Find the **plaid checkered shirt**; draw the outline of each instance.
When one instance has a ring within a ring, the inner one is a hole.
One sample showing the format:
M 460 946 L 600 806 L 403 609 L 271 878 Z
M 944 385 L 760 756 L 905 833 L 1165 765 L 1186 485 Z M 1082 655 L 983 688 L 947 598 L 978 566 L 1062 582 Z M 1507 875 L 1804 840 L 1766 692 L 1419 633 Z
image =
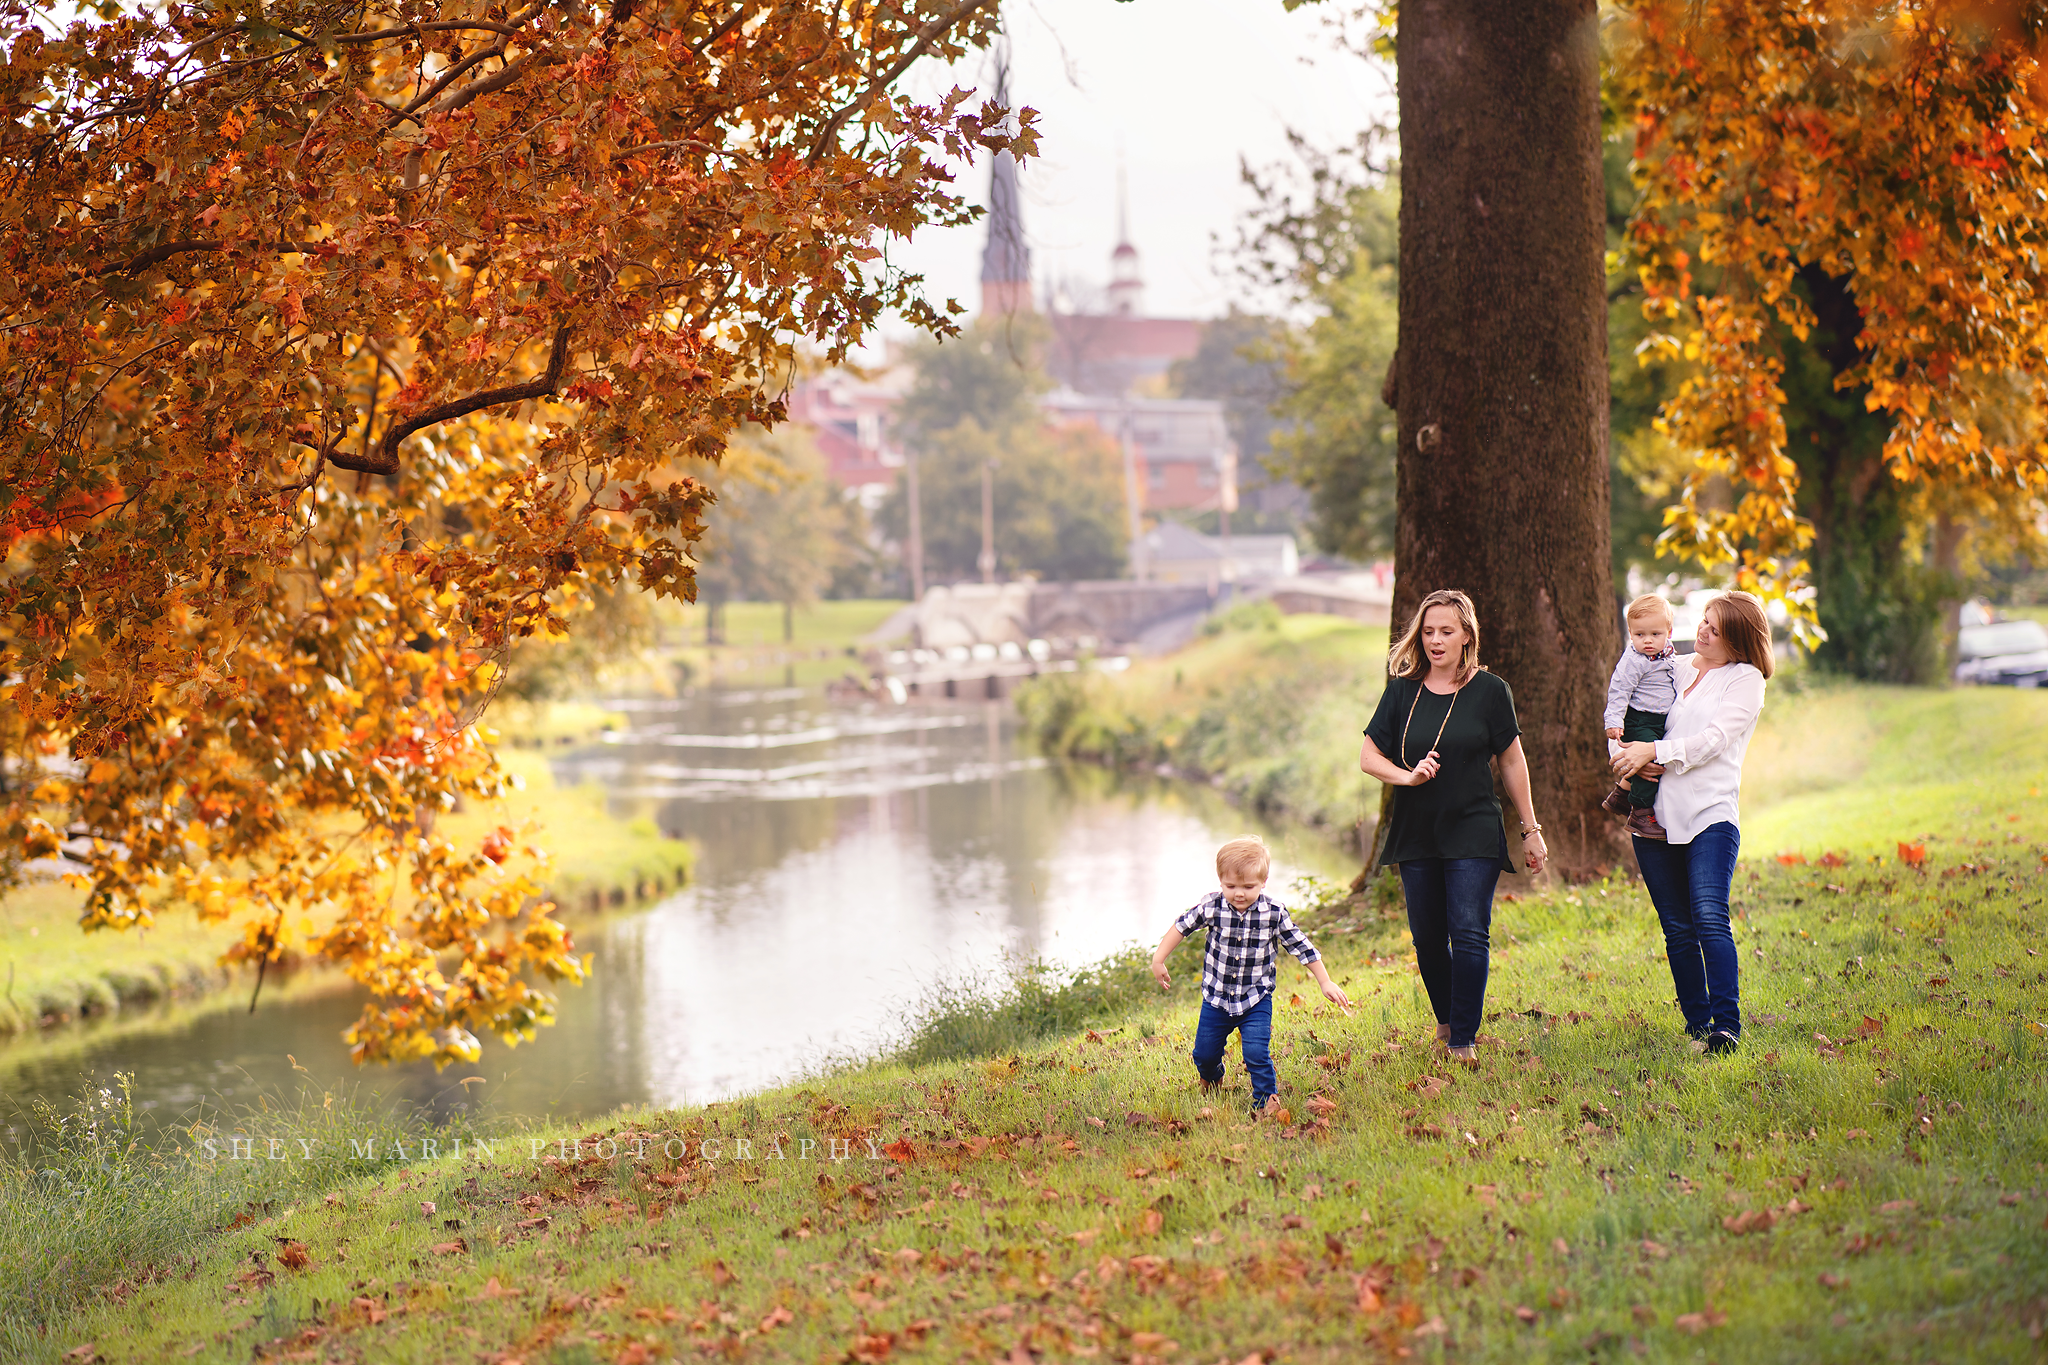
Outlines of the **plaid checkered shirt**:
M 1286 948 L 1304 966 L 1319 959 L 1319 951 L 1292 922 L 1287 909 L 1262 893 L 1246 910 L 1238 911 L 1220 890 L 1211 893 L 1177 917 L 1175 926 L 1185 938 L 1201 927 L 1209 930 L 1203 960 L 1202 985 L 1203 1001 L 1235 1015 L 1246 1012 L 1273 990 L 1276 980 L 1275 941 Z

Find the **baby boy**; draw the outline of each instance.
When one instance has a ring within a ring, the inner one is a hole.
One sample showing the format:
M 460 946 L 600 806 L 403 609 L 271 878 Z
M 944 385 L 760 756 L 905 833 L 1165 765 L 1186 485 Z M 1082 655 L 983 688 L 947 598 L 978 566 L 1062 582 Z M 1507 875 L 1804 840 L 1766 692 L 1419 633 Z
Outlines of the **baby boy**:
M 1625 611 L 1630 640 L 1611 676 L 1603 719 L 1606 736 L 1611 742 L 1654 741 L 1664 738 L 1666 718 L 1677 698 L 1675 649 L 1671 641 L 1674 613 L 1669 603 L 1659 595 L 1646 594 L 1632 601 Z M 1613 814 L 1625 816 L 1631 834 L 1662 841 L 1667 835 L 1655 817 L 1656 779 L 1637 776 L 1629 783 L 1616 785 L 1603 800 L 1602 806 Z

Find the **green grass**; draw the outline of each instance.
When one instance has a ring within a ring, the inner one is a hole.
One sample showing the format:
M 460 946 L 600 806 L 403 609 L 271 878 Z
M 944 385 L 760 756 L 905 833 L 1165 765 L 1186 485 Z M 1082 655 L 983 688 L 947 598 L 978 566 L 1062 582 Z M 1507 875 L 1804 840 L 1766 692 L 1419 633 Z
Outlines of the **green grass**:
M 860 658 L 864 637 L 907 603 L 889 599 L 822 600 L 793 614 L 793 639 L 783 639 L 783 609 L 778 603 L 730 602 L 719 610 L 724 639 L 716 646 L 705 646 L 706 607 L 700 604 L 666 610 L 662 657 L 680 665 L 680 676 L 691 684 L 730 687 L 819 686 L 851 674 L 864 679 L 868 673 Z
M 2048 837 L 2048 805 L 2040 797 L 2048 778 L 2048 694 L 2009 688 L 1914 689 L 1820 680 L 1772 687 L 1745 765 L 1742 800 L 1744 856 L 1757 859 L 1793 851 L 1813 859 L 1830 850 L 1855 855 L 1894 856 L 1898 842 L 1974 840 L 2036 840 Z
M 176 1275 L 109 1291 L 34 1341 L 35 1361 L 90 1343 L 103 1358 L 237 1361 L 296 1349 L 337 1360 L 953 1359 L 1282 1360 L 1428 1360 L 2035 1361 L 2048 1301 L 2044 1000 L 2036 879 L 2048 850 L 2033 843 L 1931 858 L 1926 869 L 1749 869 L 1736 887 L 1748 1028 L 1740 1054 L 1710 1061 L 1684 1047 L 1650 909 L 1627 885 L 1590 886 L 1501 905 L 1482 1068 L 1453 1074 L 1429 1052 L 1425 1009 L 1398 926 L 1355 901 L 1328 908 L 1315 931 L 1359 1008 L 1348 1019 L 1312 1000 L 1305 972 L 1286 966 L 1274 1033 L 1288 1119 L 1252 1125 L 1238 1067 L 1219 1095 L 1198 1093 L 1185 1055 L 1193 1023 L 1193 949 L 1182 949 L 1176 993 L 1125 1004 L 1110 1023 L 991 1059 L 877 1064 L 727 1104 L 640 1114 L 544 1135 L 582 1147 L 501 1144 L 494 1160 L 331 1174 L 332 1200 L 301 1197 L 200 1239 Z M 12 1230 L 53 1220 L 68 1205 L 18 1184 Z M 652 1133 L 640 1162 L 592 1140 Z M 830 1139 L 852 1139 L 858 1161 L 825 1161 Z M 304 1269 L 280 1264 L 287 1239 L 306 1248 Z M 1071 1008 L 1104 1003 L 1099 981 Z M 765 1159 L 778 1133 L 790 1161 Z

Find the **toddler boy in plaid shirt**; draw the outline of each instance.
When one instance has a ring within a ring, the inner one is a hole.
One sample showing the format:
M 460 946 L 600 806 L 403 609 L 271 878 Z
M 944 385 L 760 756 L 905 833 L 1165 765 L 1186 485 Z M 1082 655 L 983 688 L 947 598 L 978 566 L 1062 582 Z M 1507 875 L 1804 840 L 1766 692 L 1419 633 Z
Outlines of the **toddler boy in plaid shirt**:
M 1220 888 L 1178 916 L 1155 950 L 1150 967 L 1163 990 L 1171 983 L 1165 960 L 1187 935 L 1205 927 L 1208 931 L 1202 971 L 1203 1000 L 1192 1057 L 1205 1090 L 1220 1084 L 1224 1074 L 1222 1057 L 1230 1032 L 1239 1032 L 1243 1061 L 1253 1087 L 1252 1112 L 1255 1118 L 1275 1097 L 1278 1082 L 1269 1054 L 1273 987 L 1276 979 L 1274 943 L 1280 943 L 1313 974 L 1325 997 L 1348 1012 L 1349 998 L 1331 980 L 1316 948 L 1292 922 L 1287 910 L 1263 893 L 1270 869 L 1270 853 L 1259 838 L 1248 836 L 1227 841 L 1216 853 Z

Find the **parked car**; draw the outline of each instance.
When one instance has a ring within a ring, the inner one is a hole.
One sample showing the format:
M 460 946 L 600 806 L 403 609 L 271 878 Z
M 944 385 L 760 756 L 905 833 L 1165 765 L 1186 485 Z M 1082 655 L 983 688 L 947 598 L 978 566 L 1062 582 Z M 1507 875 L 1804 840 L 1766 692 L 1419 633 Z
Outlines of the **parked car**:
M 2030 619 L 2010 619 L 1982 625 L 1964 626 L 1958 633 L 1958 663 L 1954 674 L 1957 681 L 2034 688 L 2048 682 L 2048 628 Z

